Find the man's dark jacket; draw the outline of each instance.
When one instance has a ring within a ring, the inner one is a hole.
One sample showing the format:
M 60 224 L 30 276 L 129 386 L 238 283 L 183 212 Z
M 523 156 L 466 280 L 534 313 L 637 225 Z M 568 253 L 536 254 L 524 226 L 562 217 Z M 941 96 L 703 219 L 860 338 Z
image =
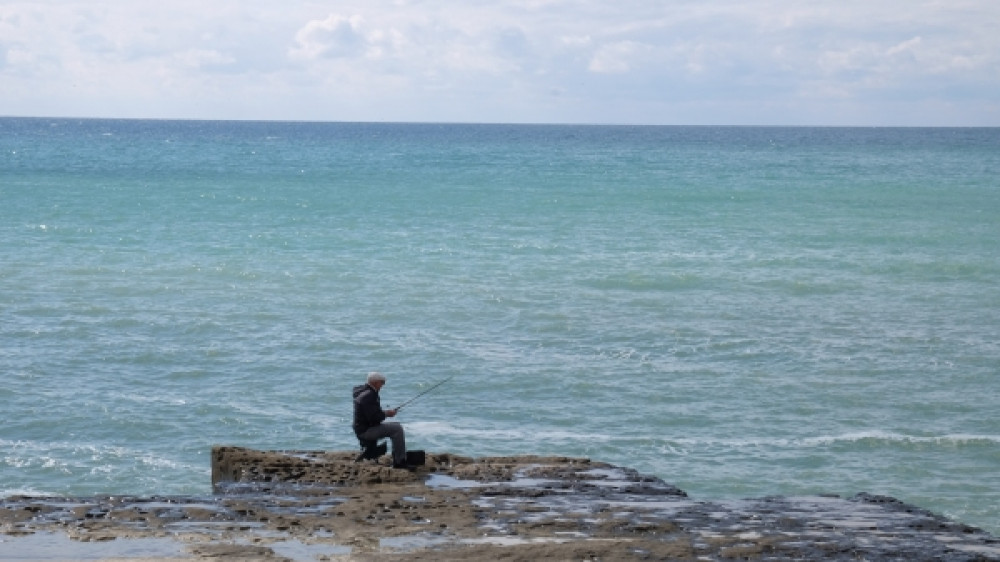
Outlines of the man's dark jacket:
M 367 384 L 353 387 L 354 419 L 352 426 L 356 435 L 359 436 L 372 427 L 379 425 L 386 417 L 385 412 L 381 409 L 379 394 L 374 388 Z

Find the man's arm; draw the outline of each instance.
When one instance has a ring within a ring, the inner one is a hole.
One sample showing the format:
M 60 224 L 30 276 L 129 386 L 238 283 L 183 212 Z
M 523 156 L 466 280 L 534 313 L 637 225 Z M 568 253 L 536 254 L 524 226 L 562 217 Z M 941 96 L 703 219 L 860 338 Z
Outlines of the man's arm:
M 362 412 L 368 426 L 371 427 L 380 424 L 387 416 L 387 412 L 382 411 L 376 393 L 370 390 L 363 398 L 361 402 Z

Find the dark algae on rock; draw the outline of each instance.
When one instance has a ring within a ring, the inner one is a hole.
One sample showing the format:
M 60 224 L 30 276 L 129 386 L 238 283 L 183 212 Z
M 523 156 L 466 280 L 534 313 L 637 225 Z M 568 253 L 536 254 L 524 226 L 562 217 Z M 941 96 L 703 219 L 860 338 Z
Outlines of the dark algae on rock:
M 54 558 L 52 548 L 61 548 L 61 557 L 298 560 L 539 560 L 920 560 L 965 561 L 1000 560 L 1000 541 L 989 534 L 888 497 L 862 494 L 849 498 L 818 496 L 699 501 L 661 480 L 630 469 L 582 458 L 531 456 L 474 458 L 444 453 L 427 453 L 425 465 L 414 471 L 393 469 L 386 458 L 355 463 L 356 452 L 296 451 L 260 451 L 236 447 L 215 447 L 211 452 L 213 495 L 206 497 L 148 497 L 116 496 L 72 498 L 18 496 L 0 500 L 0 558 Z M 40 547 L 40 538 L 58 546 Z

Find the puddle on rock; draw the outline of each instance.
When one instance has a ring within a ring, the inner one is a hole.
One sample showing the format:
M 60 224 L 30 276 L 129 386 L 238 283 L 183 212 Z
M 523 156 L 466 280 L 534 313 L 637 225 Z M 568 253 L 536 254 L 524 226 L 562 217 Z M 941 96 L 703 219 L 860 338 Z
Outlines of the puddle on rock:
M 482 487 L 485 485 L 476 481 L 459 479 L 443 474 L 431 474 L 426 480 L 425 484 L 431 488 L 469 489 Z
M 37 559 L 60 560 L 90 560 L 156 558 L 174 558 L 183 557 L 187 554 L 183 544 L 170 538 L 119 538 L 114 540 L 85 542 L 74 540 L 61 533 L 52 533 L 40 532 L 16 537 L 0 535 L 0 560 L 26 560 Z
M 380 548 L 396 551 L 406 552 L 425 549 L 439 545 L 449 543 L 453 541 L 453 537 L 448 536 L 427 534 L 423 534 L 402 536 L 396 537 L 388 537 L 379 539 Z
M 270 544 L 268 547 L 277 555 L 294 560 L 321 560 L 327 557 L 337 556 L 350 555 L 352 551 L 351 547 L 329 544 L 308 544 L 295 540 L 287 540 Z

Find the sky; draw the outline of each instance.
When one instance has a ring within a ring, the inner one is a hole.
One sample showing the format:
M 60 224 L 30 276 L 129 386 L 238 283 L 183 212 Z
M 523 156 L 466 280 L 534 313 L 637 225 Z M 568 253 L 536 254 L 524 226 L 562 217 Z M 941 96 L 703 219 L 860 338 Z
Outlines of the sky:
M 1000 0 L 366 0 L 357 2 L 288 0 L 0 0 L 0 116 L 18 116 L 418 122 L 653 124 L 666 125 L 1000 126 Z

